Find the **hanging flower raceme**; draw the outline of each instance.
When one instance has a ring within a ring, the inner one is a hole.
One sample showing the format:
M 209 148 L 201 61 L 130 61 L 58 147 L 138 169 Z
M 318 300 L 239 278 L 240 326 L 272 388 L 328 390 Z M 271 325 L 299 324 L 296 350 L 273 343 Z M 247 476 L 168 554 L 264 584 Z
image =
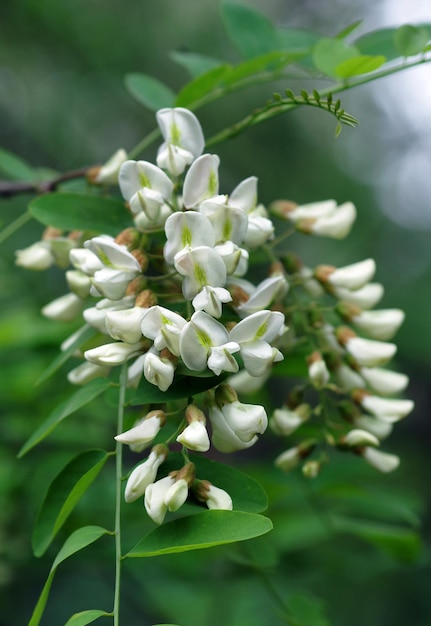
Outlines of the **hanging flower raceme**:
M 86 232 L 70 233 L 48 229 L 40 242 L 17 252 L 17 265 L 40 270 L 56 265 L 66 270 L 66 280 L 70 293 L 45 306 L 42 313 L 52 319 L 68 321 L 82 314 L 85 325 L 64 342 L 61 348 L 84 360 L 67 375 L 72 384 L 84 385 L 98 377 L 110 376 L 115 385 L 121 364 L 128 389 L 127 401 L 147 403 L 141 419 L 127 415 L 131 427 L 115 436 L 118 448 L 122 443 L 138 454 L 151 446 L 150 455 L 130 472 L 123 497 L 129 503 L 143 497 L 146 511 L 154 523 L 161 524 L 169 512 L 177 512 L 191 494 L 210 509 L 230 510 L 234 507 L 229 492 L 199 477 L 187 456 L 207 452 L 211 446 L 224 453 L 247 450 L 267 431 L 269 408 L 272 434 L 290 439 L 274 463 L 286 472 L 300 465 L 305 476 L 314 479 L 329 461 L 329 447 L 357 456 L 383 473 L 396 469 L 399 458 L 376 449 L 397 423 L 414 409 L 411 400 L 392 397 L 405 391 L 409 377 L 387 367 L 397 348 L 391 341 L 404 319 L 404 312 L 395 308 L 372 310 L 383 297 L 383 285 L 373 281 L 377 266 L 372 258 L 339 267 L 321 262 L 313 269 L 287 249 L 279 252 L 284 234 L 273 241 L 276 227 L 270 215 L 290 221 L 289 235 L 298 232 L 341 240 L 348 235 L 356 218 L 356 209 L 350 201 L 340 205 L 334 200 L 301 205 L 281 200 L 266 207 L 258 201 L 256 176 L 243 179 L 230 194 L 223 191 L 219 175 L 220 159 L 216 154 L 203 154 L 205 142 L 200 123 L 190 110 L 178 108 L 163 108 L 155 115 L 163 138 L 155 162 L 129 160 L 124 151 L 118 151 L 105 165 L 88 173 L 88 181 L 106 193 L 117 180 L 131 224 L 114 238 L 103 233 L 86 240 Z M 279 391 L 269 383 L 274 363 L 280 375 L 291 371 L 297 378 L 280 409 L 242 400 L 242 394 L 256 393 L 268 385 L 271 400 Z M 165 475 L 162 467 L 172 445 L 181 447 L 186 465 Z

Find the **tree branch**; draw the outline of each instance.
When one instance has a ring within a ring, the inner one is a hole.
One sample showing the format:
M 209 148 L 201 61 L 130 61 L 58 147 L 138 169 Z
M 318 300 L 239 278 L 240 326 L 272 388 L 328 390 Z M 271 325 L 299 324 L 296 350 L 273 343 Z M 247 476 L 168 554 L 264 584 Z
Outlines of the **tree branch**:
M 85 177 L 93 167 L 86 167 L 64 173 L 48 181 L 36 182 L 5 181 L 1 179 L 0 183 L 0 198 L 9 198 L 16 195 L 28 193 L 39 194 L 47 193 L 55 191 L 59 184 L 67 181 Z

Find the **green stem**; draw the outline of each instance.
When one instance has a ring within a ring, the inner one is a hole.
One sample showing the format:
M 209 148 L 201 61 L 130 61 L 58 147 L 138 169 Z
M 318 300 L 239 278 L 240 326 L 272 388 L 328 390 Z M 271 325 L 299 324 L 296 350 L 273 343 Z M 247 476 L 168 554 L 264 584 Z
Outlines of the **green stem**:
M 155 128 L 140 141 L 128 154 L 129 159 L 134 159 L 138 156 L 157 139 L 160 135 L 160 130 L 157 128 Z
M 274 106 L 273 111 L 268 111 L 266 107 L 253 112 L 235 124 L 223 130 L 209 138 L 206 143 L 206 148 L 208 148 L 232 138 L 244 132 L 248 127 L 282 114 L 290 110 L 296 109 L 301 104 L 293 102 L 281 106 Z M 350 82 L 342 82 L 323 89 L 318 92 L 321 97 L 336 93 L 347 91 L 355 87 L 374 81 L 410 68 L 425 64 L 431 61 L 431 57 L 410 63 L 401 65 L 375 72 L 371 75 L 365 75 Z
M 31 214 L 27 211 L 21 215 L 13 221 L 5 228 L 0 232 L 0 243 L 3 243 L 5 241 L 25 224 L 32 218 Z
M 116 487 L 115 510 L 115 559 L 116 563 L 115 570 L 115 580 L 114 603 L 113 615 L 114 617 L 114 626 L 119 626 L 120 600 L 121 568 L 122 553 L 121 542 L 121 513 L 122 491 L 122 443 L 116 442 Z M 127 364 L 124 364 L 121 371 L 118 407 L 117 432 L 119 434 L 123 432 L 123 426 L 125 399 L 127 379 Z

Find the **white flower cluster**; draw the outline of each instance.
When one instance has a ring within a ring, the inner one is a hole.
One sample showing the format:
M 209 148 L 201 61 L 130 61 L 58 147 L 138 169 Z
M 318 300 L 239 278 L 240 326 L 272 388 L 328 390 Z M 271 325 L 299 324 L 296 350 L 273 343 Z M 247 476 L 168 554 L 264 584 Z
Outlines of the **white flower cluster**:
M 69 320 L 82 314 L 87 325 L 99 332 L 91 347 L 83 352 L 84 362 L 69 373 L 70 382 L 81 385 L 96 377 L 108 375 L 112 367 L 128 363 L 128 386 L 137 388 L 143 379 L 165 393 L 180 377 L 230 375 L 229 384 L 217 380 L 205 400 L 211 428 L 209 435 L 205 414 L 190 399 L 183 420 L 173 438 L 187 450 L 205 452 L 212 446 L 226 453 L 251 447 L 267 429 L 268 419 L 264 406 L 240 403 L 236 391 L 255 391 L 267 381 L 273 364 L 283 360 L 282 348 L 308 344 L 308 382 L 291 392 L 284 407 L 275 411 L 270 424 L 277 435 L 289 436 L 313 419 L 323 421 L 324 443 L 356 453 L 383 472 L 396 468 L 399 458 L 376 451 L 381 439 L 388 435 L 394 422 L 411 412 L 413 402 L 386 397 L 402 392 L 409 381 L 405 375 L 382 368 L 396 352 L 396 346 L 388 342 L 405 318 L 399 309 L 371 310 L 383 296 L 383 286 L 372 282 L 376 264 L 370 259 L 341 268 L 321 264 L 313 270 L 284 252 L 279 259 L 271 246 L 275 229 L 269 214 L 290 221 L 295 231 L 338 239 L 347 237 L 357 215 L 350 201 L 339 206 L 332 200 L 300 206 L 288 201 L 276 201 L 268 211 L 257 200 L 257 178 L 247 177 L 228 195 L 219 193 L 219 156 L 203 153 L 205 140 L 198 119 L 185 108 L 159 110 L 156 117 L 164 140 L 157 153 L 157 163 L 128 160 L 125 152 L 120 150 L 102 167 L 90 172 L 87 179 L 95 184 L 118 184 L 135 225 L 113 237 L 102 234 L 87 240 L 81 232 L 68 235 L 48 228 L 42 241 L 17 253 L 17 264 L 42 270 L 54 263 L 65 269 L 70 292 L 44 307 L 43 312 L 49 318 Z M 158 471 L 168 454 L 168 446 L 154 442 L 165 426 L 166 416 L 161 407 L 150 411 L 132 427 L 115 438 L 137 453 L 152 445 L 148 458 L 131 472 L 125 491 L 127 503 L 143 496 L 148 514 L 157 523 L 162 523 L 167 511 L 176 511 L 191 493 L 210 508 L 233 508 L 228 494 L 204 480 L 197 480 L 192 462 L 156 481 Z M 285 470 L 294 467 L 320 447 L 318 437 L 308 437 L 281 454 L 275 463 Z M 250 281 L 249 258 L 257 248 L 265 248 L 270 267 L 267 277 L 257 284 Z M 317 475 L 325 458 L 319 456 L 306 460 L 302 470 L 309 478 Z M 330 324 L 324 317 L 318 300 L 329 296 L 337 300 L 331 308 Z M 331 415 L 327 415 L 321 404 L 322 393 L 332 405 Z M 350 326 L 333 326 L 334 313 Z M 317 396 L 315 409 L 305 398 L 305 393 Z M 351 326 L 369 337 L 359 338 Z M 70 346 L 76 336 L 71 337 L 62 348 Z M 330 428 L 335 418 L 339 420 L 335 430 Z M 295 290 L 295 298 L 289 301 L 290 290 Z
M 307 293 L 313 295 L 313 307 L 317 298 L 328 294 L 337 300 L 333 309 L 342 321 L 342 325 L 337 326 L 327 323 L 322 315 L 314 319 L 314 335 L 320 347 L 307 356 L 309 387 L 319 390 L 325 389 L 336 394 L 331 419 L 333 423 L 337 414 L 348 426 L 335 434 L 328 429 L 326 443 L 331 443 L 342 450 L 350 450 L 361 455 L 371 465 L 383 472 L 390 472 L 399 465 L 399 457 L 376 449 L 382 439 L 389 435 L 395 422 L 407 416 L 413 410 L 414 404 L 411 400 L 390 397 L 404 391 L 408 383 L 408 378 L 405 374 L 384 368 L 397 351 L 396 345 L 390 342 L 404 320 L 404 312 L 398 309 L 371 310 L 382 298 L 384 291 L 382 284 L 372 282 L 376 269 L 374 260 L 370 259 L 339 268 L 322 264 L 311 271 L 301 265 L 298 259 L 291 258 L 288 262 L 294 278 L 300 282 Z M 271 423 L 274 432 L 283 436 L 289 435 L 298 429 L 313 416 L 312 406 L 303 402 L 303 393 L 288 399 L 285 406 L 275 411 Z M 295 466 L 315 449 L 317 441 L 307 441 L 281 454 L 275 464 L 286 470 Z M 292 208 L 289 203 L 285 215 L 288 219 L 295 210 L 304 220 L 308 214 L 307 206 Z M 310 206 L 309 219 L 319 213 L 319 204 L 314 204 Z M 302 470 L 307 474 L 311 461 L 307 461 Z M 323 203 L 321 211 L 324 215 L 328 203 Z M 351 326 L 367 336 L 361 338 Z M 309 308 L 309 320 L 313 326 L 313 316 Z M 338 401 L 341 393 L 345 401 Z M 278 202 L 277 207 L 279 212 L 282 204 Z

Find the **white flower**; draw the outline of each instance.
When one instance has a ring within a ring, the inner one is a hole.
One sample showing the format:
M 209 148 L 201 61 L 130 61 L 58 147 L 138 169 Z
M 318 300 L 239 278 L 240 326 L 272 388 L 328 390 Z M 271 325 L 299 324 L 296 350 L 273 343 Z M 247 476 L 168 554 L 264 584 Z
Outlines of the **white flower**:
M 353 429 L 346 434 L 341 440 L 341 443 L 350 447 L 374 446 L 378 446 L 380 442 L 376 436 L 369 432 L 365 430 L 357 429 Z
M 153 483 L 148 484 L 145 490 L 145 497 L 144 502 L 146 510 L 149 516 L 155 523 L 160 524 L 162 523 L 165 517 L 168 507 L 164 500 L 167 492 L 175 483 L 175 479 L 171 476 L 167 476 Z
M 251 376 L 245 368 L 237 373 L 229 377 L 226 382 L 238 393 L 243 394 L 254 393 L 262 388 L 270 376 L 270 371 L 268 370 L 259 376 Z
M 252 249 L 261 246 L 269 240 L 273 239 L 274 235 L 274 226 L 271 220 L 265 216 L 257 209 L 248 214 L 248 219 L 247 232 L 244 240 L 244 244 L 247 248 Z
M 142 337 L 141 324 L 145 313 L 148 309 L 139 306 L 135 306 L 127 309 L 111 310 L 106 311 L 105 323 L 107 331 L 112 338 L 128 343 L 137 343 Z
M 127 296 L 119 300 L 113 301 L 106 298 L 101 300 L 93 307 L 91 307 L 83 311 L 83 317 L 88 324 L 103 334 L 107 334 L 106 324 L 105 322 L 108 311 L 124 310 L 132 307 L 134 303 L 135 299 L 133 296 Z
M 98 377 L 103 377 L 108 375 L 110 370 L 110 366 L 98 365 L 88 362 L 84 362 L 72 370 L 67 374 L 67 379 L 71 384 L 80 385 L 84 385 L 94 379 Z
M 190 423 L 181 433 L 176 439 L 176 441 L 191 450 L 202 452 L 208 451 L 210 447 L 210 442 L 207 430 L 206 431 L 205 423 L 201 421 L 195 420 Z
M 372 447 L 366 447 L 362 453 L 363 458 L 372 466 L 376 469 L 384 473 L 388 473 L 395 470 L 399 466 L 400 460 L 398 456 L 387 453 L 382 452 Z
M 172 265 L 176 254 L 182 250 L 202 246 L 213 247 L 215 242 L 215 236 L 212 225 L 209 219 L 200 213 L 194 211 L 175 212 L 166 220 L 165 227 L 166 241 L 163 252 L 166 262 Z
M 121 443 L 133 446 L 139 446 L 139 451 L 143 450 L 148 444 L 152 442 L 166 422 L 165 414 L 161 411 L 152 411 L 136 422 L 132 428 L 116 436 L 115 439 Z
M 208 489 L 206 493 L 206 504 L 208 509 L 219 510 L 233 510 L 233 505 L 232 500 L 229 494 L 224 490 L 214 486 L 215 485 L 210 484 Z
M 335 287 L 332 291 L 333 295 L 338 299 L 357 306 L 363 309 L 371 309 L 382 299 L 384 292 L 383 286 L 379 283 L 369 283 L 360 289 L 356 290 L 347 290 L 349 289 Z
M 194 313 L 190 321 L 182 329 L 180 337 L 180 351 L 183 362 L 190 369 L 196 371 L 202 371 L 207 367 L 218 376 L 222 371 L 237 372 L 239 367 L 236 361 L 232 355 L 239 351 L 239 344 L 229 340 L 229 335 L 225 327 L 203 311 L 199 311 Z
M 143 343 L 139 342 L 135 344 L 128 344 L 120 342 L 104 344 L 95 348 L 88 350 L 84 353 L 84 357 L 90 362 L 101 365 L 119 365 L 142 352 L 143 348 Z
M 96 271 L 102 269 L 104 266 L 101 260 L 91 250 L 84 248 L 75 248 L 69 251 L 69 258 L 71 263 L 77 270 L 81 271 L 88 276 L 93 276 Z M 112 241 L 112 238 L 108 237 L 108 241 Z
M 414 402 L 407 399 L 394 399 L 382 398 L 372 395 L 364 394 L 360 401 L 361 406 L 368 411 L 379 418 L 384 421 L 393 422 L 397 421 L 407 416 L 414 409 Z
M 124 149 L 118 149 L 109 159 L 99 170 L 95 178 L 95 182 L 101 184 L 116 184 L 118 180 L 119 171 L 121 166 L 128 158 L 127 153 Z
M 348 391 L 359 388 L 365 387 L 365 382 L 359 373 L 354 370 L 344 363 L 340 363 L 333 372 L 336 383 L 345 390 Z
M 235 244 L 239 245 L 244 241 L 247 231 L 247 215 L 240 209 L 226 204 L 226 197 L 222 196 L 215 199 L 203 201 L 199 208 L 199 212 L 207 217 L 212 225 L 215 236 L 215 242 L 219 243 L 231 241 Z
M 246 292 L 250 296 L 248 300 L 242 303 L 235 308 L 241 317 L 245 317 L 254 313 L 259 312 L 268 307 L 274 299 L 282 297 L 287 293 L 289 286 L 283 275 L 278 274 L 264 280 L 255 287 L 253 284 L 245 280 L 236 278 L 232 280 L 230 284 L 237 285 Z
M 204 311 L 213 317 L 218 318 L 222 315 L 222 303 L 231 302 L 232 297 L 229 291 L 221 287 L 216 287 L 206 286 L 193 298 L 192 303 L 195 311 L 203 310 Z
M 361 415 L 353 418 L 354 425 L 357 427 L 368 431 L 374 435 L 380 440 L 385 438 L 390 435 L 393 429 L 393 424 L 384 421 L 376 417 L 367 415 Z
M 146 353 L 144 363 L 144 368 L 143 368 L 145 379 L 152 384 L 156 385 L 161 391 L 166 391 L 172 383 L 174 378 L 175 368 L 174 364 L 168 359 L 162 357 L 152 348 Z
M 125 490 L 124 496 L 127 503 L 133 502 L 143 495 L 147 487 L 155 480 L 158 469 L 167 457 L 167 449 L 160 445 L 154 447 L 146 461 L 134 468 L 128 479 Z
M 392 338 L 404 320 L 405 315 L 403 311 L 399 309 L 384 309 L 386 310 L 370 311 L 362 311 L 360 314 L 353 316 L 352 320 L 355 325 L 363 331 L 367 333 L 371 338 L 385 341 Z
M 247 272 L 249 255 L 248 251 L 239 247 L 231 241 L 227 241 L 221 244 L 217 244 L 214 248 L 225 264 L 227 273 L 229 275 L 242 276 Z
M 185 177 L 183 188 L 183 200 L 185 208 L 193 208 L 198 206 L 201 202 L 218 194 L 219 185 L 218 174 L 218 167 L 221 159 L 216 155 L 204 154 L 193 162 Z
M 267 428 L 268 420 L 266 412 L 263 406 L 251 404 L 246 404 L 236 401 L 227 403 L 220 407 L 224 417 L 228 425 L 237 436 L 244 442 L 248 442 L 254 439 L 257 434 L 263 434 Z
M 186 320 L 176 313 L 168 309 L 156 305 L 145 311 L 141 325 L 142 334 L 146 337 L 154 341 L 155 348 L 160 351 L 167 347 L 170 352 L 176 356 L 180 356 L 180 349 L 179 345 L 180 337 L 180 333 L 186 324 Z
M 175 269 L 185 277 L 182 284 L 183 295 L 188 300 L 193 299 L 205 286 L 218 287 L 224 287 L 226 280 L 226 266 L 221 258 L 214 249 L 206 246 L 200 246 L 193 248 L 185 249 L 177 253 L 174 260 Z
M 92 279 L 92 283 L 99 293 L 112 300 L 118 300 L 124 297 L 129 282 L 135 278 L 141 271 L 140 265 L 136 258 L 129 252 L 125 246 L 115 243 L 112 239 L 105 236 L 99 236 L 85 242 L 84 246 L 97 256 L 102 263 L 104 267 L 93 272 Z
M 71 291 L 81 298 L 86 298 L 89 294 L 91 286 L 91 281 L 89 277 L 85 274 L 79 270 L 68 270 L 65 274 L 67 283 L 70 290 Z
M 328 274 L 327 280 L 332 286 L 352 290 L 356 290 L 365 286 L 373 277 L 376 269 L 375 261 L 372 259 L 368 259 L 363 261 L 339 268 L 336 268 Z M 319 268 L 317 268 L 315 272 L 319 273 Z
M 129 202 L 132 212 L 136 215 L 144 213 L 145 217 L 149 224 L 153 223 L 157 225 L 160 221 L 162 207 L 171 197 L 173 190 L 173 183 L 163 170 L 148 162 L 144 161 L 137 161 L 128 160 L 121 167 L 119 175 L 119 183 L 121 191 L 125 199 Z
M 390 395 L 400 393 L 408 386 L 409 378 L 405 374 L 380 368 L 369 368 L 363 367 L 360 371 L 361 375 L 368 385 L 376 392 L 383 395 Z
M 298 465 L 301 459 L 301 453 L 298 447 L 294 447 L 285 451 L 275 458 L 274 464 L 284 471 L 289 471 L 294 468 Z
M 245 368 L 252 375 L 260 376 L 264 374 L 272 363 L 282 360 L 283 356 L 277 348 L 273 348 L 270 343 L 284 332 L 284 315 L 280 312 L 266 311 L 264 310 L 251 314 L 235 326 L 230 333 L 231 340 L 239 344 Z
M 319 217 L 315 218 L 296 219 L 295 224 L 296 228 L 301 231 L 310 234 L 321 236 L 325 236 L 337 239 L 343 239 L 348 235 L 356 218 L 356 210 L 354 205 L 350 202 L 346 202 L 330 212 L 326 212 Z M 288 216 L 292 219 L 292 213 Z
M 309 419 L 311 412 L 309 404 L 302 404 L 293 409 L 289 409 L 286 405 L 279 409 L 274 410 L 272 418 L 270 421 L 270 426 L 274 433 L 283 436 L 288 436 L 301 426 L 305 421 Z
M 257 179 L 255 176 L 251 176 L 238 184 L 229 196 L 229 206 L 235 207 L 240 209 L 246 213 L 250 213 L 257 205 Z
M 228 453 L 248 448 L 255 444 L 258 438 L 256 435 L 247 441 L 243 441 L 228 424 L 224 415 L 220 409 L 215 405 L 211 405 L 209 411 L 209 415 L 212 426 L 212 443 L 217 450 L 224 453 Z
M 202 153 L 204 146 L 204 136 L 199 122 L 194 114 L 187 109 L 178 107 L 176 108 L 164 108 L 159 110 L 156 114 L 157 121 L 163 137 L 165 141 L 159 148 L 157 158 L 157 165 L 167 170 L 176 177 L 183 172 L 185 168 L 189 164 Z
M 83 300 L 74 293 L 69 293 L 54 300 L 43 307 L 41 311 L 44 316 L 50 319 L 58 321 L 70 321 L 76 318 L 80 314 L 83 304 Z
M 40 271 L 48 269 L 54 262 L 54 258 L 51 252 L 49 241 L 39 241 L 24 249 L 16 251 L 16 265 L 23 267 L 27 269 Z
M 174 484 L 169 487 L 164 496 L 164 503 L 167 507 L 170 512 L 175 512 L 183 505 L 187 498 L 188 494 L 188 482 L 183 478 L 175 480 Z
M 352 337 L 346 341 L 345 349 L 353 356 L 360 366 L 369 367 L 373 367 L 386 364 L 394 355 L 397 349 L 395 344 L 365 339 L 358 337 Z
M 300 205 L 295 205 L 293 204 L 289 206 L 289 211 L 287 215 L 288 218 L 295 223 L 300 220 L 316 219 L 324 217 L 334 213 L 337 209 L 337 204 L 335 200 L 327 200 L 325 201 L 321 201 Z
M 314 387 L 318 389 L 322 389 L 329 381 L 330 375 L 325 362 L 319 352 L 315 352 L 308 358 L 308 376 L 310 380 Z

